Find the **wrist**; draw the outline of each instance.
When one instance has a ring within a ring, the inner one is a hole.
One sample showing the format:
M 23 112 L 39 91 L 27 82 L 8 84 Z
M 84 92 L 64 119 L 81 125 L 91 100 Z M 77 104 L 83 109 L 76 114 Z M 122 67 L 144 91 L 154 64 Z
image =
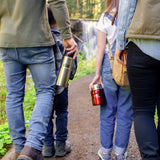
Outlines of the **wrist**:
M 100 77 L 101 75 L 98 73 L 95 74 L 96 77 Z

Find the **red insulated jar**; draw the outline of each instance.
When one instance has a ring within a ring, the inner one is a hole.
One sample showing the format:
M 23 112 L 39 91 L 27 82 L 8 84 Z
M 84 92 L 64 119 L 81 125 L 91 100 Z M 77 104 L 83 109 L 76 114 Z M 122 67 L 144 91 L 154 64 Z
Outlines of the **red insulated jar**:
M 101 85 L 102 84 L 96 84 L 93 86 L 93 90 L 91 91 L 92 101 L 93 105 L 95 106 L 96 105 L 100 105 L 105 103 L 105 97 L 103 89 Z

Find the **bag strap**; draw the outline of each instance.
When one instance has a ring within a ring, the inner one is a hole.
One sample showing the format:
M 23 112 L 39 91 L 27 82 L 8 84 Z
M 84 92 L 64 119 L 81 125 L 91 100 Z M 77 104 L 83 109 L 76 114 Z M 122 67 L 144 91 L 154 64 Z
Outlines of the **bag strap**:
M 109 18 L 109 19 L 112 23 L 113 17 L 110 13 L 109 13 L 105 15 Z M 114 18 L 114 23 L 117 27 L 117 22 Z
M 108 41 L 108 50 L 109 48 L 108 53 L 108 57 L 110 62 L 111 70 L 112 72 L 113 62 L 114 58 L 112 52 L 110 43 Z M 109 14 L 106 14 L 107 17 L 112 23 L 113 17 L 112 15 L 108 13 Z M 117 22 L 115 19 L 114 22 L 115 26 L 117 26 Z
M 108 54 L 108 58 L 110 62 L 111 72 L 112 74 L 113 68 L 113 64 L 114 58 L 112 53 L 110 44 L 108 42 L 109 49 Z
M 108 45 L 109 49 L 108 54 L 109 60 L 113 60 L 113 56 L 110 43 L 108 41 Z M 111 22 L 112 22 L 113 18 L 113 16 L 109 13 L 107 14 L 106 15 Z M 114 22 L 115 26 L 117 26 L 117 21 L 115 19 Z
M 108 50 L 108 56 L 109 60 L 113 60 L 113 56 L 111 48 L 111 46 L 108 41 L 109 52 Z

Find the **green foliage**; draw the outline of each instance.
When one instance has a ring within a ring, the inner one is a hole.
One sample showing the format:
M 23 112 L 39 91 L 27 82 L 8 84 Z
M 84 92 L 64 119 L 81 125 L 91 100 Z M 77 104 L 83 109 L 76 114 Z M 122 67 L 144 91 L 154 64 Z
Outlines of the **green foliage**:
M 158 118 L 157 107 L 155 113 L 154 118 L 156 123 L 158 123 Z
M 73 0 L 75 1 L 71 0 L 66 0 L 67 4 L 67 5 L 69 12 L 71 18 L 99 18 L 102 12 L 104 11 L 105 7 L 106 0 Z
M 28 77 L 26 82 L 26 86 L 25 95 L 23 106 L 25 106 L 22 108 L 24 108 L 25 124 L 26 127 L 30 126 L 29 125 L 29 121 L 32 114 L 33 108 L 36 100 L 36 96 L 34 86 L 34 84 L 31 77 Z M 28 73 L 30 76 L 29 70 Z
M 12 142 L 10 138 L 10 137 L 7 120 L 6 121 L 5 103 L 6 94 L 5 83 L 5 79 L 4 77 L 2 63 L 0 63 L 0 74 L 1 72 L 0 81 L 0 90 L 1 88 L 0 97 L 0 158 L 7 152 L 8 148 Z M 33 84 L 33 82 L 30 76 L 26 76 L 28 77 L 26 81 L 26 89 L 24 101 L 24 107 L 25 123 L 26 127 L 28 127 L 30 118 L 32 114 L 33 107 L 35 103 L 36 95 L 35 97 L 35 92 Z M 27 71 L 28 75 L 29 75 L 29 70 L 28 73 Z
M 0 92 L 1 90 L 0 95 L 0 123 L 4 122 L 5 118 L 6 120 L 5 106 L 5 99 L 7 92 L 6 94 L 5 82 L 5 78 L 3 72 L 3 67 L 1 62 L 0 64 L 0 74 L 1 72 L 0 81 Z
M 7 146 L 12 143 L 11 139 L 10 138 L 8 126 L 8 125 L 7 121 L 6 123 L 0 125 L 0 156 L 6 155 L 5 154 L 7 151 Z
M 80 51 L 80 53 L 78 55 L 78 64 L 77 71 L 75 75 L 74 80 L 89 74 L 95 73 L 95 56 L 91 59 L 90 60 L 86 60 L 86 58 L 85 53 Z

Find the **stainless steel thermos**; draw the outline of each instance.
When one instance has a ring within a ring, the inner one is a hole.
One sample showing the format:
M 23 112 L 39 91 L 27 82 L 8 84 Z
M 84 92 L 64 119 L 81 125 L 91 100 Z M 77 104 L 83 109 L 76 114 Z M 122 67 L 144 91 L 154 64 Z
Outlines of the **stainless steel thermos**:
M 100 105 L 105 103 L 106 101 L 105 102 L 105 97 L 103 89 L 101 85 L 102 84 L 95 84 L 93 87 L 92 91 L 91 92 L 92 99 L 92 103 L 95 107 L 95 105 Z
M 66 87 L 68 86 L 68 82 L 71 70 L 73 58 L 73 54 L 71 55 L 67 55 L 67 51 L 65 51 L 65 52 L 62 63 L 58 77 L 56 85 Z

